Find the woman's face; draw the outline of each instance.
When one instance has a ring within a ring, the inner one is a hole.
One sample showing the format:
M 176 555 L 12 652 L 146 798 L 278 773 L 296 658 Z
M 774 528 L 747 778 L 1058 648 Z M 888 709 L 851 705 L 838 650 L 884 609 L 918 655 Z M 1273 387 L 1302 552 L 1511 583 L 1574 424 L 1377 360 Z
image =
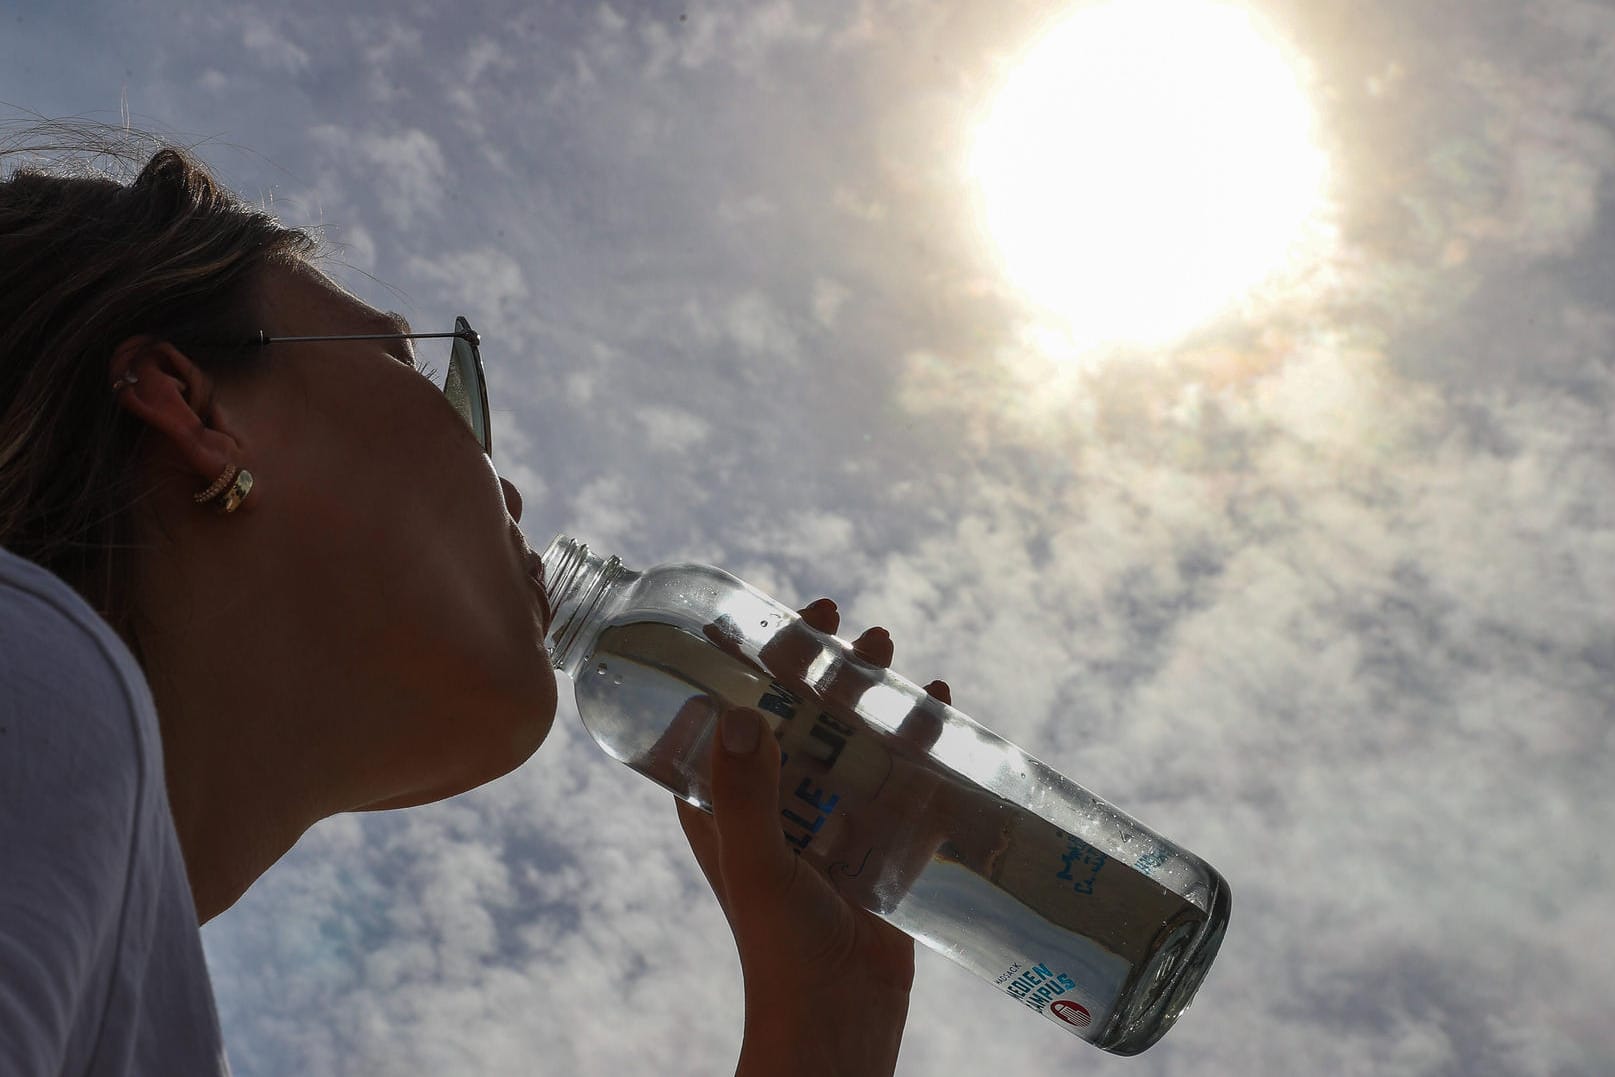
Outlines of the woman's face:
M 360 773 L 347 776 L 375 797 L 361 806 L 393 807 L 432 800 L 468 789 L 510 770 L 537 749 L 553 723 L 557 686 L 543 646 L 547 613 L 531 575 L 532 552 L 517 525 L 522 511 L 519 493 L 498 475 L 468 426 L 437 387 L 405 364 L 412 344 L 420 344 L 419 364 L 444 368 L 450 342 L 390 340 L 274 344 L 237 411 L 243 461 L 262 485 L 249 496 L 263 608 L 296 636 L 287 646 L 302 667 L 287 670 L 321 697 L 303 721 L 321 723 L 303 735 L 331 741 Z M 310 269 L 274 268 L 265 275 L 259 306 L 270 335 L 340 335 L 397 331 L 390 320 Z M 447 331 L 451 326 L 416 326 L 422 332 Z

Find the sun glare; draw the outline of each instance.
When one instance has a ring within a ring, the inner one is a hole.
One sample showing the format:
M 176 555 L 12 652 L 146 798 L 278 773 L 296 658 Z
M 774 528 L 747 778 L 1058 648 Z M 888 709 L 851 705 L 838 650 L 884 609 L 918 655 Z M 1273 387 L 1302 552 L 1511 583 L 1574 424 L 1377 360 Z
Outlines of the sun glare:
M 1115 0 L 1081 8 L 1034 44 L 997 96 L 976 138 L 971 164 L 982 197 L 983 217 L 1009 278 L 1032 302 L 1060 319 L 1078 353 L 1106 344 L 1163 345 L 1183 336 L 1297 261 L 1306 260 L 1305 237 L 1323 202 L 1327 163 L 1315 140 L 1313 113 L 1289 52 L 1248 10 L 1212 0 Z

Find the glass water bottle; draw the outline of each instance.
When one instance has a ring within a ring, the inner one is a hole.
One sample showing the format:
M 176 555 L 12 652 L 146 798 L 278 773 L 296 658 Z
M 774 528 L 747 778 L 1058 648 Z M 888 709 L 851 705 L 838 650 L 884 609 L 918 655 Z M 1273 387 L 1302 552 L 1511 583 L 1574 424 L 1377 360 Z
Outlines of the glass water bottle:
M 1187 1006 L 1217 951 L 1229 917 L 1230 889 L 1215 869 L 896 674 L 861 661 L 840 638 L 811 629 L 795 611 L 718 568 L 699 564 L 667 564 L 638 573 L 566 536 L 558 536 L 542 557 L 552 616 L 548 642 L 551 662 L 572 680 L 581 719 L 602 749 L 693 805 L 711 812 L 709 755 L 718 717 L 729 706 L 753 707 L 766 717 L 782 750 L 780 819 L 787 842 L 846 897 L 997 986 L 1011 998 L 1109 1053 L 1138 1054 L 1159 1039 Z

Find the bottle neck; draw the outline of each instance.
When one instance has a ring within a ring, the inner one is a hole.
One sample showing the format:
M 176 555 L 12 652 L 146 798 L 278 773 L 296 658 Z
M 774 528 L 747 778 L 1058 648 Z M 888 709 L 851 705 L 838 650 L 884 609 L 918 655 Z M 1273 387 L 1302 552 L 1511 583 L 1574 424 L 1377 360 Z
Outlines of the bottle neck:
M 595 622 L 624 584 L 636 577 L 617 557 L 595 554 L 586 544 L 564 535 L 557 535 L 542 556 L 546 596 L 553 615 L 547 638 L 549 658 L 554 668 L 575 678 L 578 666 L 585 659 L 598 626 Z

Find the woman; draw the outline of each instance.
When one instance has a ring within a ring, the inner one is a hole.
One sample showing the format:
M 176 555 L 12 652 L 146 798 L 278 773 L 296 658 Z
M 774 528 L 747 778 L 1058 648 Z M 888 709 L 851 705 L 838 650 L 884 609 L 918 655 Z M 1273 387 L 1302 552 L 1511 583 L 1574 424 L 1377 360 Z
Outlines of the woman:
M 409 327 L 344 292 L 312 266 L 313 240 L 241 205 L 183 152 L 160 150 L 130 183 L 19 172 L 0 182 L 0 912 L 0 1073 L 201 1073 L 226 1069 L 196 926 L 226 909 L 317 820 L 344 811 L 403 807 L 446 798 L 511 771 L 541 745 L 554 717 L 557 687 L 541 649 L 548 611 L 532 575 L 537 560 L 520 531 L 521 495 L 495 471 L 479 399 L 447 395 L 417 373 Z M 777 820 L 779 748 L 748 711 L 724 715 L 724 750 L 714 748 L 714 816 L 678 804 L 681 824 L 735 934 L 748 993 L 739 1073 L 886 1073 L 894 1067 L 914 966 L 909 937 L 845 901 L 790 853 Z M 877 627 L 855 644 L 866 661 L 890 664 L 891 640 Z M 802 612 L 817 629 L 836 631 L 835 604 L 821 599 Z M 768 1005 L 790 983 L 790 1008 Z

